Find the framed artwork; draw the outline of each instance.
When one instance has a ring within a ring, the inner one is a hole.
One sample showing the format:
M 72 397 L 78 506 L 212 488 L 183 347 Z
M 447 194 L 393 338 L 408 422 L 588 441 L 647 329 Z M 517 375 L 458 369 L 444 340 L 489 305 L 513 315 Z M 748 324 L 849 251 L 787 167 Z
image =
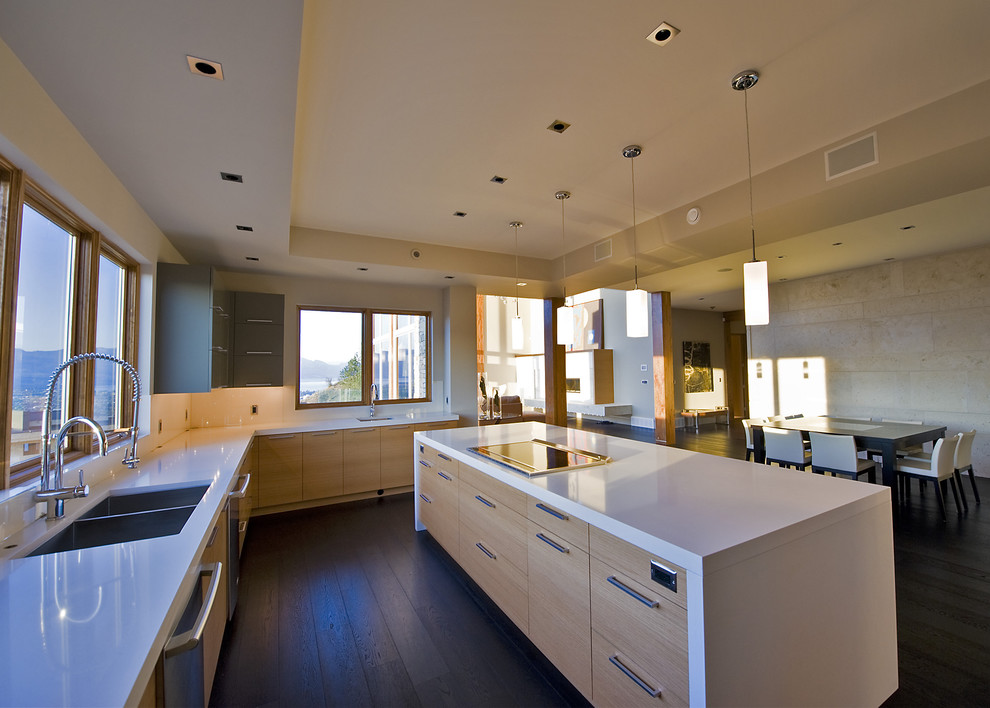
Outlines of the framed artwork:
M 685 388 L 685 393 L 701 393 L 714 391 L 710 349 L 710 344 L 705 342 L 682 341 L 683 361 Z
M 571 308 L 574 319 L 574 339 L 572 343 L 566 345 L 566 351 L 577 351 L 604 348 L 603 336 L 604 332 L 603 321 L 603 300 L 599 300 L 577 304 Z

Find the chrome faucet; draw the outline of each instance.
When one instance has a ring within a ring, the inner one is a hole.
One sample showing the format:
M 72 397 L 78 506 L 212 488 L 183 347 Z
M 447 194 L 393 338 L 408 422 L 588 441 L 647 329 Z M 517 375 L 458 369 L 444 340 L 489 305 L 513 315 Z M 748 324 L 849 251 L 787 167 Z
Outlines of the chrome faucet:
M 101 442 L 101 455 L 107 455 L 107 442 L 106 435 L 101 426 L 91 419 L 81 416 L 69 419 L 55 435 L 52 431 L 52 410 L 55 386 L 64 370 L 82 361 L 103 360 L 117 364 L 127 372 L 131 379 L 133 391 L 133 416 L 130 430 L 131 444 L 122 462 L 132 469 L 139 461 L 136 452 L 138 429 L 138 409 L 140 394 L 140 380 L 134 367 L 127 362 L 107 354 L 91 352 L 77 355 L 62 363 L 51 375 L 48 382 L 45 408 L 42 420 L 42 461 L 41 484 L 35 500 L 48 502 L 48 518 L 60 518 L 64 511 L 63 499 L 88 495 L 88 487 L 82 483 L 82 476 L 78 487 L 62 488 L 62 448 L 69 429 L 80 422 L 90 426 Z M 56 441 L 56 463 L 53 479 L 51 459 L 51 444 L 53 437 Z
M 375 413 L 375 401 L 379 399 L 379 392 L 377 383 L 372 383 L 370 387 L 370 417 L 374 417 Z

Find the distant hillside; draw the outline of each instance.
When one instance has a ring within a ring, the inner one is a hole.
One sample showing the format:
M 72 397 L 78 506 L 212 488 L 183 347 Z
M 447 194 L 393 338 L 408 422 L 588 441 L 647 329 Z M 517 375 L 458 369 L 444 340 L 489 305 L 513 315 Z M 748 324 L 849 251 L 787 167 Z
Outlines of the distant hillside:
M 40 351 L 26 351 L 19 349 L 15 349 L 15 370 L 19 373 L 19 377 L 14 381 L 14 391 L 19 394 L 26 395 L 45 395 L 49 378 L 53 371 L 64 361 L 62 352 L 58 350 Z M 112 387 L 118 368 L 109 362 L 98 362 L 96 370 L 96 389 L 100 390 Z M 111 354 L 110 350 L 100 348 L 101 353 Z
M 329 378 L 333 380 L 337 379 L 343 366 L 342 364 L 332 364 L 319 360 L 310 360 L 304 358 L 300 360 L 300 380 L 312 380 Z

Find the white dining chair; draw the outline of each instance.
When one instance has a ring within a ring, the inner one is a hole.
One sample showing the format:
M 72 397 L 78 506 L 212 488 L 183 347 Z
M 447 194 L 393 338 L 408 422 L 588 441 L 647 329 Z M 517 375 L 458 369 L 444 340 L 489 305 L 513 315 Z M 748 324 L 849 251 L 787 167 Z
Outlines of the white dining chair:
M 975 499 L 977 504 L 981 503 L 972 468 L 972 447 L 976 430 L 959 433 L 953 460 L 954 474 L 964 510 L 968 510 L 968 503 L 962 481 L 962 473 L 968 472 Z M 932 453 L 923 452 L 910 455 L 905 458 L 915 461 L 926 462 L 931 461 Z
M 811 452 L 805 448 L 803 437 L 800 431 L 765 427 L 763 431 L 766 451 L 765 464 L 776 462 L 779 466 L 788 468 L 792 466 L 804 471 L 811 462 Z
M 946 520 L 944 496 L 944 483 L 948 481 L 952 490 L 958 513 L 962 514 L 956 481 L 954 462 L 954 455 L 961 434 L 950 438 L 942 438 L 936 441 L 929 459 L 922 459 L 906 457 L 897 459 L 895 468 L 899 481 L 913 478 L 933 481 L 936 494 L 943 520 Z
M 856 480 L 865 472 L 868 476 L 868 481 L 872 483 L 876 481 L 877 463 L 871 459 L 860 459 L 857 454 L 858 450 L 853 436 L 810 432 L 812 456 L 811 468 L 813 472 L 847 475 Z

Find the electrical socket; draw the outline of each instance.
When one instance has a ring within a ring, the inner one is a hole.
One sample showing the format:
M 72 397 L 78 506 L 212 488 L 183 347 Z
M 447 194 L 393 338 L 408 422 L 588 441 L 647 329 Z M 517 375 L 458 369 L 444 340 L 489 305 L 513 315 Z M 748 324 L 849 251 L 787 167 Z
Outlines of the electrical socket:
M 163 423 L 162 419 L 158 419 L 158 433 L 161 434 L 163 429 Z
M 256 404 L 252 404 L 251 409 L 251 414 L 254 415 L 258 414 L 258 405 Z

